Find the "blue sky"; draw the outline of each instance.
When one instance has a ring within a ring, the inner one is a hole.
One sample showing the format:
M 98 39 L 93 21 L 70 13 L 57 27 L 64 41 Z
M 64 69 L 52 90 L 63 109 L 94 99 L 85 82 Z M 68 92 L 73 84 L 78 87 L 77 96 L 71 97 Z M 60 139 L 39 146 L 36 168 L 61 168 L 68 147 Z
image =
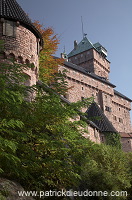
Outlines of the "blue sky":
M 60 56 L 60 53 L 63 52 L 65 45 L 66 53 L 69 53 L 73 48 L 73 43 L 76 39 L 79 43 L 82 39 L 82 32 L 81 15 L 83 19 L 84 32 L 87 33 L 87 38 L 93 43 L 99 42 L 107 49 L 108 53 L 108 59 L 111 63 L 110 82 L 116 85 L 116 90 L 122 93 L 128 97 L 132 99 L 132 88 L 131 90 L 132 82 L 132 0 L 17 0 L 17 1 L 32 20 L 39 20 L 41 24 L 46 27 L 52 27 L 58 36 L 60 40 L 60 44 L 57 51 L 56 56 Z M 132 111 L 131 114 L 132 117 Z

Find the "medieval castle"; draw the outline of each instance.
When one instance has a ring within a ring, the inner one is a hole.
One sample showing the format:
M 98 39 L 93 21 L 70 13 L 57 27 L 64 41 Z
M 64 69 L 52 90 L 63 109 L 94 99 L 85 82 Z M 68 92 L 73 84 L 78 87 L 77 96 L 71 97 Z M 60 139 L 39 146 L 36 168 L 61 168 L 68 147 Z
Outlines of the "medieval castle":
M 116 86 L 109 81 L 110 63 L 107 59 L 107 50 L 99 43 L 92 44 L 87 38 L 88 37 L 84 36 L 81 42 L 77 45 L 77 41 L 74 41 L 74 48 L 67 56 L 64 52 L 61 56 L 65 59 L 64 66 L 60 66 L 60 70 L 67 69 L 67 81 L 69 86 L 73 86 L 71 90 L 69 90 L 65 97 L 69 102 L 75 102 L 79 100 L 83 100 L 92 96 L 94 97 L 94 101 L 89 108 L 85 112 L 87 113 L 88 119 L 93 118 L 94 120 L 88 120 L 89 122 L 88 126 L 89 134 L 84 136 L 89 138 L 94 141 L 100 143 L 105 141 L 105 132 L 118 132 L 121 137 L 122 149 L 127 152 L 132 150 L 132 133 L 130 116 L 131 104 L 132 100 L 127 97 L 116 90 L 115 89 Z M 1 59 L 9 58 L 13 58 L 16 62 L 21 63 L 33 63 L 35 67 L 26 72 L 29 76 L 29 85 L 35 84 L 38 80 L 39 52 L 43 45 L 43 41 L 41 35 L 38 31 L 33 25 L 28 17 L 16 1 L 17 0 L 0 0 L 0 39 L 5 41 L 4 50 L 1 55 Z M 95 120 L 94 118 L 95 116 L 99 116 L 101 120 Z

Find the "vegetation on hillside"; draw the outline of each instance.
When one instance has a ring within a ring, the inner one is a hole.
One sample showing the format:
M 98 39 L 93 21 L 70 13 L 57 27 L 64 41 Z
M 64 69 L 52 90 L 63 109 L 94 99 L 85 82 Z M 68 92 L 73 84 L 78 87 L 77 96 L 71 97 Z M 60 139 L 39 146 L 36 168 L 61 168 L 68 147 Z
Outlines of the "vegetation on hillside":
M 0 170 L 1 176 L 18 181 L 23 185 L 26 190 L 46 191 L 55 190 L 63 190 L 84 191 L 88 189 L 90 191 L 121 191 L 128 190 L 130 194 L 131 178 L 130 163 L 131 157 L 127 156 L 120 150 L 110 146 L 96 144 L 82 137 L 81 133 L 85 132 L 86 123 L 80 120 L 76 121 L 72 120 L 78 114 L 76 110 L 84 106 L 89 106 L 91 99 L 84 102 L 79 102 L 69 105 L 62 101 L 56 93 L 59 90 L 59 94 L 63 94 L 67 89 L 66 83 L 64 80 L 63 74 L 58 73 L 57 69 L 58 63 L 53 63 L 58 61 L 53 59 L 52 54 L 53 52 L 51 46 L 47 44 L 55 41 L 55 47 L 57 44 L 56 36 L 52 36 L 53 31 L 48 33 L 44 29 L 45 48 L 41 53 L 40 60 L 40 77 L 44 84 L 29 87 L 24 85 L 24 83 L 28 77 L 23 73 L 23 69 L 28 70 L 31 66 L 21 65 L 14 63 L 1 63 L 0 66 Z M 30 95 L 34 91 L 36 95 L 32 101 L 30 101 Z M 89 197 L 79 196 L 75 199 L 86 199 Z M 126 197 L 114 197 L 114 199 L 126 199 Z M 106 199 L 111 200 L 113 197 L 107 195 Z M 105 198 L 100 196 L 95 199 L 103 199 Z M 45 83 L 51 86 L 46 88 Z M 57 84 L 58 78 L 59 80 L 59 84 Z

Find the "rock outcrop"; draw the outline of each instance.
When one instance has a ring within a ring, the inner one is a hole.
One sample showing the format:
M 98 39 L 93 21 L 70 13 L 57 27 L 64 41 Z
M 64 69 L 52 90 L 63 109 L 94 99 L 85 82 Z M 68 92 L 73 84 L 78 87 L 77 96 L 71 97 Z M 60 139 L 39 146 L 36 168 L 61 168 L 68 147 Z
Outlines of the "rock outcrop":
M 25 196 L 20 196 L 20 193 L 18 192 L 24 191 L 24 189 L 19 183 L 9 180 L 2 178 L 0 178 L 0 200 L 33 200 L 35 199 L 31 197 L 27 197 L 24 195 Z

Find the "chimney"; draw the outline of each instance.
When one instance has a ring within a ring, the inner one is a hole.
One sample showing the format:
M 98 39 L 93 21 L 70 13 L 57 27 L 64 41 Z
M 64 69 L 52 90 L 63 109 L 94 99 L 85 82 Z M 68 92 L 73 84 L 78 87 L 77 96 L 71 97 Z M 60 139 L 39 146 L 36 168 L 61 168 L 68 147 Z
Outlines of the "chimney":
M 78 48 L 77 47 L 77 40 L 75 40 L 74 43 L 74 49 Z

